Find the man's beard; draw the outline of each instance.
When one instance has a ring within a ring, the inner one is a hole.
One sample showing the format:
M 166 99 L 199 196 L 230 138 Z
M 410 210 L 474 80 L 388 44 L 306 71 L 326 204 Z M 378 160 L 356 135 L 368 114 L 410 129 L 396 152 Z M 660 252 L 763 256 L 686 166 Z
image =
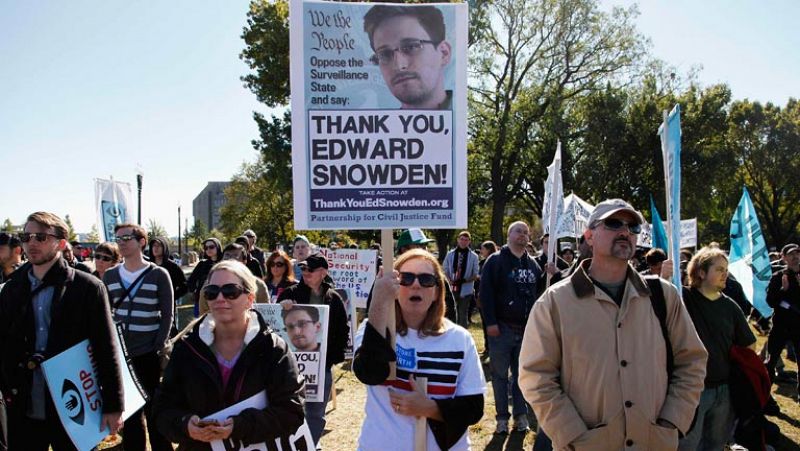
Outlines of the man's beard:
M 630 243 L 630 241 L 626 240 L 619 239 L 614 241 L 612 245 L 611 253 L 614 257 L 625 260 L 632 258 L 635 252 L 635 248 Z

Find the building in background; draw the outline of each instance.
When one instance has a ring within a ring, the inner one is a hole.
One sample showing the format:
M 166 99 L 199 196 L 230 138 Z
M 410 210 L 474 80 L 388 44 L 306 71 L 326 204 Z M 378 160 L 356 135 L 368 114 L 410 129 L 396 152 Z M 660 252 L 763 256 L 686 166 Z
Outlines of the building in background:
M 208 182 L 207 186 L 197 195 L 193 201 L 193 213 L 195 221 L 201 220 L 206 225 L 209 230 L 218 229 L 221 223 L 220 216 L 221 208 L 225 205 L 226 201 L 224 190 L 231 182 Z

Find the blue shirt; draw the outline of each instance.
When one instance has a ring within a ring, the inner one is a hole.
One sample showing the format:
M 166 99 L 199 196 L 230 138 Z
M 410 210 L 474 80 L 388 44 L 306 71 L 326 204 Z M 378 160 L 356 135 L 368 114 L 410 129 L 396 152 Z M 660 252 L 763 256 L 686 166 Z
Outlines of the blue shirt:
M 46 350 L 49 334 L 49 330 L 51 319 L 51 312 L 54 290 L 54 286 L 49 286 L 39 289 L 43 282 L 35 277 L 31 268 L 28 274 L 28 278 L 31 283 L 31 291 L 35 292 L 31 299 L 34 316 L 35 340 L 35 352 L 42 353 Z M 31 402 L 27 413 L 28 417 L 41 420 L 45 419 L 46 383 L 40 366 L 34 369 L 31 392 Z

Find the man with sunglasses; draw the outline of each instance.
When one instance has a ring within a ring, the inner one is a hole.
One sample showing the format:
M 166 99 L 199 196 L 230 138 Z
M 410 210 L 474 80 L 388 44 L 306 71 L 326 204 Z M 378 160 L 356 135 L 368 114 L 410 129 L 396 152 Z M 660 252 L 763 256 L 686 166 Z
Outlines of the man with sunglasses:
M 590 216 L 584 236 L 593 251 L 593 257 L 582 261 L 576 271 L 564 281 L 548 288 L 534 306 L 526 327 L 519 363 L 521 389 L 536 414 L 540 427 L 552 440 L 552 449 L 677 449 L 679 435 L 689 431 L 704 383 L 707 354 L 676 288 L 664 279 L 654 278 L 652 286 L 627 263 L 636 249 L 636 240 L 644 220 L 640 213 L 622 199 L 611 199 L 598 204 Z M 665 311 L 665 331 L 655 311 L 658 298 Z M 671 365 L 667 352 L 672 347 Z
M 0 234 L 0 285 L 9 280 L 13 272 L 23 264 L 22 255 L 22 244 L 20 240 L 17 236 L 4 232 Z
M 88 338 L 95 359 L 102 407 L 101 424 L 114 433 L 120 428 L 124 399 L 121 384 L 121 376 L 115 349 L 112 343 L 114 330 L 105 288 L 99 280 L 89 274 L 70 267 L 60 255 L 67 243 L 67 225 L 60 217 L 48 212 L 37 212 L 28 216 L 19 240 L 30 260 L 12 274 L 0 293 L 0 386 L 8 412 L 8 448 L 14 450 L 46 451 L 51 445 L 54 450 L 70 450 L 75 448 L 60 421 L 53 400 L 49 394 L 41 367 L 42 360 L 55 356 Z
M 402 109 L 450 109 L 452 105 L 452 91 L 445 89 L 445 70 L 450 62 L 452 53 L 451 45 L 445 38 L 445 26 L 442 12 L 434 6 L 404 6 L 378 5 L 371 8 L 364 17 L 364 28 L 369 37 L 374 54 L 369 60 L 379 67 L 384 80 L 392 94 L 400 101 Z
M 133 224 L 116 224 L 115 237 L 123 263 L 106 271 L 102 280 L 108 288 L 114 320 L 122 326 L 124 341 L 135 372 L 145 391 L 152 397 L 158 385 L 161 374 L 161 355 L 168 339 L 174 316 L 173 288 L 169 273 L 161 266 L 144 260 L 143 249 L 148 243 L 146 231 L 140 226 Z M 151 405 L 149 401 L 141 410 L 125 421 L 125 450 L 144 451 L 146 446 L 144 424 L 146 418 L 150 449 L 155 451 L 172 449 L 171 445 L 157 429 L 151 414 Z
M 299 263 L 303 276 L 302 280 L 296 285 L 290 286 L 283 291 L 278 298 L 278 303 L 282 304 L 285 309 L 290 309 L 295 304 L 316 304 L 330 306 L 329 315 L 327 343 L 324 402 L 305 402 L 305 412 L 311 434 L 319 450 L 319 441 L 326 423 L 325 412 L 332 384 L 332 366 L 343 361 L 349 335 L 349 327 L 343 301 L 332 285 L 324 281 L 328 273 L 328 261 L 324 255 L 317 253 L 309 256 Z

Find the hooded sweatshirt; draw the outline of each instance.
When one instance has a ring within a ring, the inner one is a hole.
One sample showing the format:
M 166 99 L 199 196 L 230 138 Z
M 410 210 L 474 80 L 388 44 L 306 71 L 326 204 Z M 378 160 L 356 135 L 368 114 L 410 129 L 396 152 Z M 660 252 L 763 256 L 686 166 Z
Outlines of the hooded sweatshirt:
M 158 265 L 167 270 L 171 280 L 173 288 L 173 297 L 176 302 L 179 299 L 188 292 L 186 277 L 180 267 L 169 258 L 170 252 L 168 241 L 162 237 L 157 237 L 150 240 L 149 250 L 149 254 L 153 263 L 157 263 L 155 258 L 153 255 L 153 242 L 157 241 L 161 244 L 163 251 L 162 262 Z

